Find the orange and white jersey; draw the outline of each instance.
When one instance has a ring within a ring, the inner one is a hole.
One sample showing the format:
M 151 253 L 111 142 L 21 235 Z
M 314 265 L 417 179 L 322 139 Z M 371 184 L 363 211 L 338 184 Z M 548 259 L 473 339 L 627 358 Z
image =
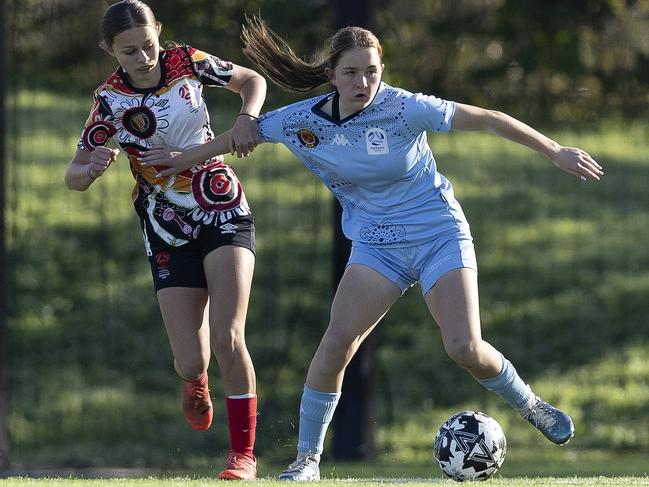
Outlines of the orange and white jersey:
M 230 167 L 224 164 L 222 156 L 216 157 L 181 173 L 164 178 L 155 178 L 161 167 L 141 166 L 137 156 L 154 146 L 162 144 L 183 149 L 207 142 L 213 138 L 208 111 L 202 95 L 203 86 L 223 87 L 229 83 L 233 73 L 233 64 L 187 45 L 163 50 L 160 55 L 161 78 L 158 86 L 145 89 L 134 87 L 120 67 L 104 81 L 95 92 L 93 106 L 78 144 L 79 149 L 92 151 L 98 146 L 105 145 L 111 138 L 128 154 L 131 170 L 136 182 L 132 195 L 136 210 L 151 230 L 168 245 L 179 246 L 198 236 L 201 225 L 223 223 L 235 217 L 251 214 L 240 182 Z

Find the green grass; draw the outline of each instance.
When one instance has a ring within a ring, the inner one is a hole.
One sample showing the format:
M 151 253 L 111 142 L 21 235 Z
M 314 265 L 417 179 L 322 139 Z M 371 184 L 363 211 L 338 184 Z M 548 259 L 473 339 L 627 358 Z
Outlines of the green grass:
M 172 475 L 152 475 L 140 478 L 130 476 L 126 472 L 115 471 L 91 472 L 87 476 L 77 473 L 72 476 L 48 475 L 43 471 L 44 477 L 10 477 L 0 480 L 0 485 L 7 487 L 41 486 L 46 487 L 92 487 L 96 486 L 117 487 L 173 487 L 177 486 L 198 487 L 215 484 L 212 476 L 190 475 L 186 476 Z M 506 486 L 580 486 L 599 485 L 622 486 L 644 486 L 649 485 L 649 477 L 645 475 L 636 477 L 628 476 L 547 476 L 537 477 L 525 476 L 508 478 L 497 474 L 483 485 Z M 456 485 L 455 481 L 445 478 L 426 475 L 413 477 L 403 475 L 389 476 L 382 475 L 380 471 L 364 476 L 368 469 L 357 468 L 356 472 L 360 471 L 362 475 L 334 472 L 324 475 L 317 485 L 324 486 L 356 485 L 371 486 L 398 486 L 406 484 L 423 485 Z M 273 485 L 285 485 L 285 483 L 276 481 L 273 477 L 261 477 L 253 483 L 258 486 Z
M 649 442 L 646 407 L 649 402 L 649 299 L 649 127 L 643 122 L 607 120 L 575 130 L 549 130 L 549 135 L 565 143 L 585 148 L 605 166 L 606 175 L 600 184 L 583 184 L 557 170 L 544 158 L 487 134 L 462 133 L 429 136 L 440 170 L 451 179 L 472 227 L 479 259 L 483 335 L 508 357 L 538 394 L 566 409 L 575 419 L 577 435 L 566 449 L 555 449 L 494 396 L 487 393 L 446 357 L 418 289 L 411 290 L 392 308 L 377 332 L 377 445 L 380 461 L 367 467 L 325 463 L 327 476 L 427 478 L 437 472 L 429 460 L 435 431 L 448 415 L 462 409 L 481 409 L 496 418 L 505 430 L 510 448 L 501 476 L 644 475 Z M 130 201 L 132 179 L 123 157 L 88 193 L 73 193 L 64 188 L 62 178 L 86 115 L 90 99 L 23 91 L 8 102 L 8 231 L 10 291 L 10 436 L 14 464 L 77 469 L 116 467 L 206 470 L 225 455 L 227 447 L 222 404 L 217 404 L 217 428 L 198 435 L 186 427 L 179 409 L 179 388 L 151 285 L 138 226 Z M 327 322 L 331 295 L 331 199 L 326 189 L 281 146 L 260 146 L 248 160 L 230 160 L 242 180 L 257 221 L 258 257 L 247 327 L 247 341 L 257 368 L 260 404 L 257 451 L 264 465 L 284 465 L 294 454 L 298 401 L 308 364 Z M 216 367 L 212 367 L 214 397 L 221 395 Z
M 105 486 L 110 487 L 173 487 L 177 486 L 196 487 L 214 484 L 214 478 L 192 478 L 180 477 L 165 479 L 152 478 L 142 479 L 103 479 L 99 480 L 85 479 L 61 479 L 51 478 L 35 479 L 11 478 L 4 480 L 0 480 L 0 484 L 8 487 L 33 485 L 48 487 L 74 486 L 81 487 Z M 649 485 L 649 478 L 617 477 L 613 478 L 591 477 L 556 478 L 546 477 L 542 478 L 490 479 L 487 485 L 518 487 L 516 486 L 582 486 L 597 485 L 626 486 Z M 332 480 L 324 479 L 316 484 L 322 486 L 361 485 L 369 487 L 378 486 L 400 486 L 406 483 L 424 486 L 429 485 L 454 485 L 452 480 L 422 478 L 394 479 L 387 478 L 367 479 L 341 479 Z M 258 486 L 273 485 L 281 485 L 278 481 L 267 479 L 259 479 L 253 484 Z
M 583 450 L 550 446 L 545 448 L 509 450 L 502 468 L 489 481 L 487 485 L 649 485 L 649 467 L 644 453 L 615 452 L 594 450 Z M 103 468 L 93 469 L 49 469 L 45 468 L 5 473 L 5 480 L 0 479 L 0 485 L 26 485 L 32 483 L 54 485 L 88 483 L 94 485 L 98 483 L 116 485 L 150 485 L 154 483 L 164 486 L 177 484 L 198 485 L 214 482 L 215 467 L 209 466 L 186 470 L 134 469 Z M 324 460 L 321 466 L 322 481 L 317 485 L 361 484 L 366 485 L 439 484 L 454 485 L 455 483 L 444 476 L 430 458 L 424 462 L 395 462 L 383 456 L 375 461 L 346 463 Z M 268 465 L 261 460 L 259 467 L 259 479 L 254 485 L 279 484 L 274 479 L 285 465 Z

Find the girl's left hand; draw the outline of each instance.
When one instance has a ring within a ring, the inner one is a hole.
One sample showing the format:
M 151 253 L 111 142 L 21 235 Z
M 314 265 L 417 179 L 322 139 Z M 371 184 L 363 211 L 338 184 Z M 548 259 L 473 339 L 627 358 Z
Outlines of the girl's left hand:
M 237 157 L 247 157 L 259 143 L 259 132 L 256 119 L 250 115 L 240 114 L 237 118 L 230 134 L 229 143 L 230 152 L 233 156 L 236 152 Z
M 590 179 L 599 180 L 603 174 L 602 167 L 587 153 L 579 148 L 565 147 L 561 147 L 557 155 L 552 158 L 553 163 L 559 168 L 568 173 L 580 178 L 581 180 L 585 181 Z

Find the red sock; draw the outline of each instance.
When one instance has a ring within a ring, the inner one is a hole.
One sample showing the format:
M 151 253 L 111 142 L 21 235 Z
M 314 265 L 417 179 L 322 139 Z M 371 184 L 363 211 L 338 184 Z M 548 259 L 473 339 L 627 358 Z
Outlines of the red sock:
M 257 396 L 252 397 L 238 398 L 226 397 L 226 403 L 228 415 L 228 421 L 232 450 L 239 453 L 246 455 L 254 459 L 253 451 L 255 440 L 255 435 L 257 416 Z

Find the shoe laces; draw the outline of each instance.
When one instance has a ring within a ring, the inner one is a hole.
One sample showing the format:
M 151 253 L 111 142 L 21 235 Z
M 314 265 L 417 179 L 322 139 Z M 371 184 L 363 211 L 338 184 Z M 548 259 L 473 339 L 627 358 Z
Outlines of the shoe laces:
M 233 452 L 231 452 L 228 457 L 226 463 L 226 469 L 230 469 L 231 468 L 236 467 L 238 458 L 237 454 Z
M 245 455 L 234 452 L 230 452 L 227 459 L 226 464 L 226 469 L 237 469 L 242 467 L 242 464 L 254 464 L 254 460 Z
M 550 428 L 556 424 L 556 419 L 554 413 L 554 408 L 547 403 L 539 399 L 523 414 L 524 418 L 531 422 L 536 426 L 546 429 Z
M 319 456 L 315 454 L 310 454 L 298 454 L 297 459 L 288 466 L 287 471 L 300 471 L 306 468 L 313 468 L 319 466 Z
M 203 385 L 198 385 L 192 384 L 192 394 L 195 399 L 203 399 L 205 395 L 206 387 Z

